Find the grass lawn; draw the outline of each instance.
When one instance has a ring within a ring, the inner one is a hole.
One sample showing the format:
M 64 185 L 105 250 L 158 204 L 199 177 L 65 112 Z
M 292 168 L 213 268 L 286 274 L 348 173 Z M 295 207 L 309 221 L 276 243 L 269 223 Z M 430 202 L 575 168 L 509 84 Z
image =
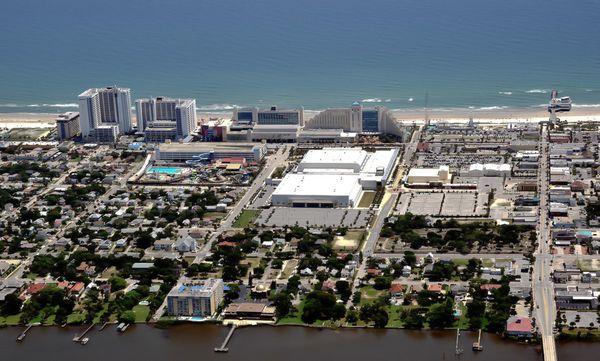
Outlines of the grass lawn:
M 365 233 L 363 230 L 350 230 L 343 236 L 336 236 L 334 242 L 333 248 L 336 250 L 348 251 L 352 251 L 357 250 L 359 246 L 364 237 Z
M 280 325 L 303 325 L 304 323 L 301 319 L 301 311 L 296 311 L 296 312 L 288 314 L 288 315 L 282 318 L 278 319 L 277 324 Z
M 455 259 L 451 261 L 457 266 L 467 266 L 468 264 L 468 259 Z
M 134 306 L 132 310 L 135 314 L 135 322 L 138 323 L 145 323 L 150 312 L 150 310 L 149 306 L 137 305 L 135 306 Z
M 223 218 L 226 214 L 227 213 L 221 212 L 206 212 L 204 215 L 204 217 L 216 218 L 219 219 Z
M 102 310 L 96 314 L 92 322 L 95 324 L 99 324 L 102 316 L 103 316 L 103 314 L 107 312 L 108 308 L 108 304 L 106 303 L 105 303 Z
M 373 202 L 375 198 L 376 192 L 364 192 L 364 193 L 359 202 L 358 207 L 361 208 L 366 208 L 370 207 Z
M 371 286 L 365 286 L 360 289 L 361 295 L 361 299 L 360 304 L 361 306 L 366 304 L 371 303 L 386 292 L 387 291 L 381 290 L 383 291 L 376 290 Z
M 260 212 L 260 210 L 251 210 L 247 209 L 242 211 L 242 212 L 232 225 L 235 228 L 244 228 L 249 226 L 258 216 Z
M 18 314 L 6 316 L 0 316 L 0 325 L 19 325 L 20 317 L 21 317 L 21 313 Z
M 386 307 L 386 309 L 388 313 L 389 318 L 388 323 L 386 327 L 391 328 L 403 328 L 404 324 L 404 322 L 400 320 L 400 315 L 401 317 L 403 307 L 401 306 L 400 306 L 391 305 Z
M 458 303 L 458 308 L 460 309 L 461 313 L 461 314 L 459 318 L 455 323 L 455 327 L 457 327 L 461 329 L 468 329 L 469 327 L 469 321 L 466 314 L 467 312 L 467 307 L 461 303 Z
M 83 313 L 79 313 L 78 312 L 70 314 L 67 318 L 67 323 L 69 324 L 78 323 L 82 323 L 85 319 L 85 317 Z

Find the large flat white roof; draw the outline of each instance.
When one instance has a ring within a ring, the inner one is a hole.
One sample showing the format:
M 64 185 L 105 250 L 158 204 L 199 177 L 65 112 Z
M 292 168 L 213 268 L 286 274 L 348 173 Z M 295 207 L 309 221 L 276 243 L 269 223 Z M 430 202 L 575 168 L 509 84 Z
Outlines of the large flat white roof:
M 379 150 L 373 153 L 370 153 L 366 163 L 363 167 L 361 173 L 371 173 L 375 174 L 378 168 L 383 168 L 386 173 L 390 171 L 394 164 L 397 153 L 397 149 L 392 149 L 388 150 Z
M 411 168 L 409 171 L 408 176 L 411 177 L 436 177 L 438 176 L 439 168 Z
M 318 196 L 349 196 L 359 192 L 361 188 L 358 175 L 346 174 L 342 175 L 336 174 L 308 174 L 290 173 L 284 177 L 272 195 Z
M 324 148 L 320 150 L 309 150 L 299 164 L 299 171 L 308 168 L 322 168 L 327 167 L 331 168 L 344 169 L 351 168 L 358 172 L 362 167 L 368 155 L 366 151 L 358 148 Z

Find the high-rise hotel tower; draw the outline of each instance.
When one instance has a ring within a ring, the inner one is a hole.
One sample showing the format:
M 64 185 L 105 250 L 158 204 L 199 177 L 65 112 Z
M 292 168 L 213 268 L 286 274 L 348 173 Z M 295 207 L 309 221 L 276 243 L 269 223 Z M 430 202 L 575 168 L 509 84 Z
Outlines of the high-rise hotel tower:
M 127 133 L 132 130 L 131 117 L 131 100 L 130 89 L 126 88 L 110 87 L 103 88 L 92 88 L 87 90 L 79 95 L 80 130 L 84 141 L 91 141 L 103 143 L 108 143 L 115 142 L 120 134 Z

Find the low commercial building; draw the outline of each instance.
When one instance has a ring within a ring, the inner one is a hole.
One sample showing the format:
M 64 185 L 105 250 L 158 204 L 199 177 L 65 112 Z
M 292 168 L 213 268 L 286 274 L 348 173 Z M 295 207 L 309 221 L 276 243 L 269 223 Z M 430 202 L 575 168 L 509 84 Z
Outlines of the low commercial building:
M 298 135 L 298 143 L 303 144 L 319 144 L 342 143 L 354 143 L 357 137 L 357 133 L 352 133 L 346 132 L 342 129 L 303 129 Z
M 296 142 L 298 137 L 299 127 L 298 125 L 262 125 L 258 124 L 253 127 L 251 134 L 251 141 L 257 141 L 276 142 L 280 143 L 289 142 Z
M 362 188 L 359 182 L 360 177 L 356 175 L 324 174 L 302 174 L 292 173 L 286 175 L 282 180 L 272 195 L 271 203 L 276 206 L 303 207 L 318 207 L 325 208 L 348 207 L 353 207 L 358 204 L 362 192 Z
M 166 142 L 158 147 L 155 154 L 156 160 L 175 162 L 181 162 L 199 160 L 212 161 L 225 158 L 243 158 L 249 161 L 255 162 L 259 162 L 266 153 L 266 147 L 264 144 L 242 143 L 200 143 L 196 142 L 186 143 L 170 143 Z
M 439 183 L 443 184 L 451 182 L 452 176 L 449 170 L 449 167 L 444 165 L 437 168 L 411 168 L 408 174 L 406 179 L 406 183 L 411 184 L 420 184 Z
M 177 284 L 167 295 L 167 313 L 172 316 L 203 317 L 209 317 L 215 314 L 219 305 L 223 299 L 224 288 L 222 279 L 208 279 L 206 280 L 197 280 Z
M 384 150 L 370 153 L 358 148 L 325 148 L 320 150 L 310 150 L 299 163 L 295 171 L 286 175 L 272 194 L 271 203 L 278 206 L 305 207 L 324 207 L 328 208 L 343 207 L 356 207 L 365 189 L 374 190 L 384 186 L 391 174 L 398 153 L 398 149 Z
M 509 336 L 521 338 L 528 338 L 532 337 L 532 331 L 533 329 L 532 322 L 529 318 L 525 317 L 516 316 L 512 316 L 507 320 L 506 329 L 506 334 Z
M 563 291 L 558 289 L 556 292 L 556 302 L 557 308 L 562 309 L 589 310 L 597 310 L 599 303 L 598 298 L 598 294 L 594 294 L 594 292 L 590 290 L 577 291 L 567 290 Z
M 468 173 L 468 177 L 474 177 L 495 176 L 493 177 L 502 176 L 511 176 L 511 164 L 495 164 L 491 163 L 485 164 L 475 163 L 470 165 Z
M 269 306 L 265 303 L 237 302 L 233 302 L 225 309 L 224 314 L 224 318 L 250 319 L 255 320 L 275 320 L 275 306 Z

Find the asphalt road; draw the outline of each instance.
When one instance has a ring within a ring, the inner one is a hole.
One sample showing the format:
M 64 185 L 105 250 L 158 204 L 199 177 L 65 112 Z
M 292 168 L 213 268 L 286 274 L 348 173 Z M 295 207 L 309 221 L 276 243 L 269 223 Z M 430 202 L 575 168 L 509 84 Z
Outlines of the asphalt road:
M 352 288 L 353 292 L 357 289 L 360 284 L 361 280 L 365 275 L 367 262 L 369 257 L 373 256 L 380 233 L 386 219 L 394 209 L 396 202 L 400 194 L 400 189 L 401 181 L 410 165 L 420 139 L 421 128 L 417 128 L 413 133 L 410 142 L 405 144 L 405 148 L 396 173 L 396 177 L 393 181 L 392 186 L 388 188 L 381 204 L 375 220 L 371 229 L 369 232 L 361 250 L 363 255 L 363 259 L 358 268 L 353 281 Z M 352 304 L 351 300 L 348 300 L 348 307 Z
M 551 278 L 552 256 L 550 252 L 551 246 L 548 194 L 548 166 L 549 162 L 548 151 L 548 130 L 546 125 L 543 125 L 540 146 L 540 165 L 538 174 L 539 182 L 540 209 L 539 222 L 537 227 L 538 237 L 538 247 L 534 254 L 536 258 L 533 269 L 532 282 L 532 286 L 534 305 L 534 312 L 538 333 L 541 335 L 543 346 L 544 361 L 552 361 L 557 360 L 556 347 L 553 329 L 556 316 L 556 306 L 554 300 L 554 287 Z

